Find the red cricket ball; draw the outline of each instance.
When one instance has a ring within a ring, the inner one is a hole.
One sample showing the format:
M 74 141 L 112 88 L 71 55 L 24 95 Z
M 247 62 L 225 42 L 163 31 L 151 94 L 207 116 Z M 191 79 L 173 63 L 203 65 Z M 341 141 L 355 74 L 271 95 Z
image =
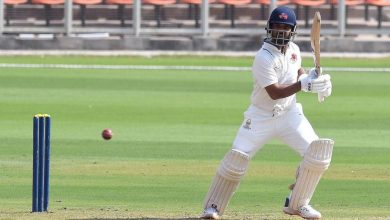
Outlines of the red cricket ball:
M 102 135 L 103 139 L 108 140 L 110 140 L 112 138 L 113 134 L 111 129 L 106 128 L 106 129 L 103 130 Z

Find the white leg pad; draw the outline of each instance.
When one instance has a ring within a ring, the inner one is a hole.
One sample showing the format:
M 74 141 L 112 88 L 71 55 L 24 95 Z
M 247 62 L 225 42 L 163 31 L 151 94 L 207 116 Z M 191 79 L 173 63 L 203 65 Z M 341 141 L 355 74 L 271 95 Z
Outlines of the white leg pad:
M 292 192 L 289 204 L 289 208 L 293 210 L 298 210 L 298 208 L 304 205 L 308 205 L 311 199 L 319 181 L 322 175 L 328 168 L 330 164 L 331 160 L 334 141 L 330 139 L 319 139 L 312 142 L 309 147 L 300 165 L 298 173 L 296 182 Z
M 241 179 L 245 174 L 247 170 L 250 158 L 248 154 L 245 153 L 238 150 L 233 149 L 226 154 L 219 167 L 211 185 L 208 192 L 204 202 L 204 209 L 211 207 L 215 208 L 218 211 L 219 215 L 222 215 L 230 200 L 237 188 L 239 184 Z

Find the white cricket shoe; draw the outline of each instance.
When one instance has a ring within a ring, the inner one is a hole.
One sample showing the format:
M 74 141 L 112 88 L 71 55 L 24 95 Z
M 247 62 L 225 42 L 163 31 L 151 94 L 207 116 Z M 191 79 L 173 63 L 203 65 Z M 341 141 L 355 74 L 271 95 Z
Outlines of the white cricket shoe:
M 299 210 L 294 210 L 288 207 L 284 207 L 283 209 L 284 213 L 291 215 L 296 215 L 300 216 L 305 219 L 312 220 L 320 219 L 321 217 L 321 213 L 316 210 L 309 205 L 304 205 L 297 209 Z
M 203 213 L 201 217 L 201 219 L 220 219 L 220 217 L 217 210 L 215 208 L 211 207 L 207 208 L 206 208 Z

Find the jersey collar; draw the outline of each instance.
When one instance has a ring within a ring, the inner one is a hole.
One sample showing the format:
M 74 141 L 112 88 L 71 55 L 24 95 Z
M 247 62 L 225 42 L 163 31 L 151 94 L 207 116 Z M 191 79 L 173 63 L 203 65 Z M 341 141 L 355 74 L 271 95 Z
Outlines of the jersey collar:
M 266 49 L 272 52 L 272 53 L 276 53 L 281 54 L 283 53 L 274 45 L 265 41 L 263 46 L 264 48 L 265 49 Z M 286 46 L 288 47 L 288 45 Z M 286 49 L 288 50 L 288 48 Z

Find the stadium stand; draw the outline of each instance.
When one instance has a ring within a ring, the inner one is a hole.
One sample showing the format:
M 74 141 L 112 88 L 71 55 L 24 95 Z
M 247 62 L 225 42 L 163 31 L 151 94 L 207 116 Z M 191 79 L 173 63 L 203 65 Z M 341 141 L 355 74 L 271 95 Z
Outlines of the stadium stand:
M 269 9 L 270 3 L 270 1 L 268 0 L 254 0 L 254 3 L 260 4 L 261 8 L 261 15 L 262 19 L 266 20 L 268 17 L 269 11 L 267 12 L 266 13 L 265 6 L 268 6 Z M 289 0 L 277 0 L 276 2 L 277 6 L 286 5 L 290 4 L 292 2 Z
M 124 27 L 125 25 L 125 12 L 124 14 L 125 6 L 127 5 L 131 5 L 133 4 L 133 0 L 106 0 L 106 4 L 110 5 L 110 4 L 119 6 L 118 7 L 118 16 L 121 22 L 121 26 Z
M 164 6 L 174 4 L 176 3 L 176 0 L 142 0 L 142 3 L 145 4 L 149 4 L 154 6 L 154 8 L 155 18 L 157 23 L 157 27 L 161 27 L 161 21 L 164 17 L 163 5 Z
M 192 18 L 193 16 L 195 23 L 195 27 L 198 28 L 199 26 L 199 18 L 200 10 L 199 10 L 201 3 L 202 5 L 202 0 L 182 0 L 179 2 L 190 5 L 189 6 L 188 9 L 188 18 Z M 215 0 L 208 0 L 208 3 L 214 3 L 217 1 Z M 192 15 L 192 9 L 194 9 L 194 13 Z
M 29 1 L 27 0 L 4 0 L 4 4 L 6 5 L 6 10 L 5 14 L 6 24 L 8 27 L 10 24 L 10 17 L 13 13 L 13 10 L 14 6 L 27 3 Z
M 31 3 L 36 4 L 44 5 L 45 13 L 46 26 L 50 26 L 51 10 L 52 6 L 55 5 L 62 5 L 66 2 L 63 0 L 32 0 Z
M 78 4 L 80 7 L 80 13 L 81 25 L 84 26 L 85 26 L 86 7 L 88 5 L 93 5 L 100 4 L 104 1 L 102 0 L 73 0 L 74 5 L 75 4 Z
M 231 22 L 231 27 L 234 28 L 235 26 L 235 7 L 237 6 L 241 6 L 250 4 L 252 0 L 219 0 L 216 2 L 223 4 L 227 6 L 229 6 L 230 12 L 229 14 L 228 12 Z
M 296 5 L 296 15 L 298 20 L 300 15 L 299 10 L 300 6 L 302 6 L 304 7 L 305 23 L 305 28 L 308 28 L 309 26 L 309 19 L 310 9 L 312 8 L 319 7 L 319 6 L 327 4 L 326 0 L 292 0 L 292 3 Z
M 348 11 L 349 7 L 355 7 L 353 6 L 363 5 L 365 4 L 365 0 L 344 0 L 345 6 L 345 24 L 347 27 L 348 23 Z M 335 8 L 338 4 L 338 0 L 330 0 L 331 8 L 331 19 L 333 20 L 337 17 L 335 16 L 336 12 Z
M 376 6 L 377 8 L 377 19 L 378 23 L 377 28 L 380 29 L 381 29 L 382 25 L 383 13 L 383 7 L 390 6 L 390 1 L 384 0 L 366 0 L 367 2 L 367 8 L 370 4 L 372 6 Z M 368 15 L 368 11 L 367 9 L 367 13 Z M 365 16 L 368 17 L 368 16 L 369 15 Z
M 277 0 L 271 3 L 265 0 L 226 0 L 228 4 L 222 3 L 223 0 L 208 0 L 208 11 L 203 14 L 202 0 L 92 0 L 95 2 L 80 0 L 64 0 L 67 4 L 51 5 L 51 13 L 44 13 L 44 0 L 28 0 L 4 0 L 4 8 L 12 7 L 13 11 L 9 10 L 3 12 L 4 18 L 1 28 L 0 49 L 34 49 L 109 50 L 199 50 L 250 51 L 258 47 L 262 42 L 265 36 L 264 28 L 266 24 L 270 7 L 277 5 L 287 5 L 295 8 L 298 0 Z M 363 52 L 367 51 L 384 52 L 390 52 L 390 7 L 378 0 L 365 4 L 356 4 L 359 0 L 326 0 L 326 3 L 307 7 L 307 12 L 298 12 L 298 22 L 299 34 L 296 39 L 300 43 L 302 51 L 310 51 L 310 27 L 305 26 L 311 23 L 311 16 L 316 10 L 320 11 L 323 19 L 321 31 L 323 41 L 321 43 L 325 51 Z M 237 9 L 227 21 L 224 17 L 225 9 L 229 9 L 231 3 Z M 340 10 L 339 3 L 344 2 L 348 8 L 348 26 L 345 26 L 346 20 L 346 10 Z M 365 21 L 365 5 L 369 8 L 369 20 Z M 337 13 L 337 20 L 331 19 L 332 11 Z M 80 4 L 88 8 L 87 13 L 81 8 Z M 187 9 L 189 4 L 192 8 L 192 12 Z M 205 16 L 200 17 L 199 12 Z

